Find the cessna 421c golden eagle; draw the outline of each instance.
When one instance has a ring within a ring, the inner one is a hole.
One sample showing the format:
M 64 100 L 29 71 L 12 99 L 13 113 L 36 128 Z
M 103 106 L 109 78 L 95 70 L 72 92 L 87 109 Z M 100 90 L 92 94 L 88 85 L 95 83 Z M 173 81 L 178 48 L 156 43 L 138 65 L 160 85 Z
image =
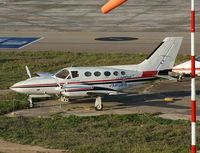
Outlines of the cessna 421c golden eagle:
M 157 78 L 163 78 L 170 79 L 167 72 L 172 69 L 183 38 L 181 37 L 167 37 L 161 43 L 142 63 L 135 65 L 122 65 L 112 66 L 90 67 L 72 67 L 64 68 L 60 70 L 55 74 L 45 73 L 37 73 L 37 77 L 32 77 L 27 66 L 26 68 L 28 74 L 30 78 L 26 80 L 17 83 L 9 88 L 20 93 L 29 94 L 30 107 L 33 105 L 32 98 L 35 97 L 48 97 L 52 95 L 60 95 L 62 100 L 68 101 L 70 98 L 79 97 L 92 96 L 96 97 L 95 105 L 95 109 L 99 111 L 103 109 L 101 98 L 104 95 L 115 95 L 119 94 L 124 89 L 154 80 Z

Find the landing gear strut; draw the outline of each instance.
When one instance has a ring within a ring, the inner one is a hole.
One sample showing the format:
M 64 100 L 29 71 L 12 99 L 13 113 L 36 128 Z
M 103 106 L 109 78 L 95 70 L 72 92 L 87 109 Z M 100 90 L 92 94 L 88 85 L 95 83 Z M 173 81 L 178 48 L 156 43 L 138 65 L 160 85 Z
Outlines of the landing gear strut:
M 102 111 L 103 110 L 103 106 L 101 102 L 101 96 L 97 96 L 96 98 L 95 105 L 95 110 L 98 111 Z
M 31 96 L 29 96 L 28 100 L 30 104 L 29 105 L 30 108 L 33 108 L 34 106 L 33 101 Z
M 180 74 L 179 75 L 179 76 L 177 80 L 179 82 L 181 82 L 183 79 L 184 74 L 182 73 Z

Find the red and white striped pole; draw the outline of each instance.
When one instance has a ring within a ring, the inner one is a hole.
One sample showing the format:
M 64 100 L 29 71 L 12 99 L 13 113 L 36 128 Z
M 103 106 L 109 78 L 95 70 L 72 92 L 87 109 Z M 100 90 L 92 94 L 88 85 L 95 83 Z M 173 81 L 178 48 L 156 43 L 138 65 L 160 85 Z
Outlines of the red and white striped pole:
M 194 0 L 191 0 L 191 142 L 192 148 L 191 146 L 192 152 L 192 153 L 196 153 L 196 96 L 195 79 L 195 15 L 194 4 Z

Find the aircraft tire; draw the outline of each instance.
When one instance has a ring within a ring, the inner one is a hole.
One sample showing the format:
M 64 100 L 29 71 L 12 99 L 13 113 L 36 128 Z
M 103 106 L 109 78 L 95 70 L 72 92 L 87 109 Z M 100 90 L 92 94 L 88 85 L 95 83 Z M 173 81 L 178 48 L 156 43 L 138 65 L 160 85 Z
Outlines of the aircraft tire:
M 29 104 L 29 108 L 34 108 L 34 104 Z
M 96 111 L 102 111 L 103 109 L 103 105 L 99 106 L 101 105 L 97 105 L 95 108 Z
M 177 82 L 182 82 L 183 79 L 181 78 L 183 77 L 179 78 L 178 77 Z

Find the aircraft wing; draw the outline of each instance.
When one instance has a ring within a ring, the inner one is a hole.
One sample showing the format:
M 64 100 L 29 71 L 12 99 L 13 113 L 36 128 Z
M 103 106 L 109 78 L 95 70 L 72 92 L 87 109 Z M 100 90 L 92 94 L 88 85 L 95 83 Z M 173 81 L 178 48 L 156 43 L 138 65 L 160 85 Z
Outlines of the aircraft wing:
M 108 88 L 93 86 L 93 85 L 75 84 L 66 84 L 64 87 L 64 91 L 62 93 L 63 95 L 71 97 L 70 96 L 74 97 L 72 96 L 79 96 L 77 95 L 84 96 L 93 96 L 110 95 L 114 95 L 121 94 L 118 91 Z
M 45 94 L 43 95 L 29 95 L 29 97 L 34 98 L 38 98 L 47 97 L 51 97 L 51 95 Z
M 43 77 L 49 77 L 53 75 L 52 73 L 44 72 L 34 72 L 35 77 L 36 76 Z
M 90 91 L 86 93 L 90 96 L 97 96 L 110 95 L 116 95 L 121 94 L 119 92 L 115 91 L 110 91 L 106 90 L 108 91 L 105 90 L 103 91 Z

